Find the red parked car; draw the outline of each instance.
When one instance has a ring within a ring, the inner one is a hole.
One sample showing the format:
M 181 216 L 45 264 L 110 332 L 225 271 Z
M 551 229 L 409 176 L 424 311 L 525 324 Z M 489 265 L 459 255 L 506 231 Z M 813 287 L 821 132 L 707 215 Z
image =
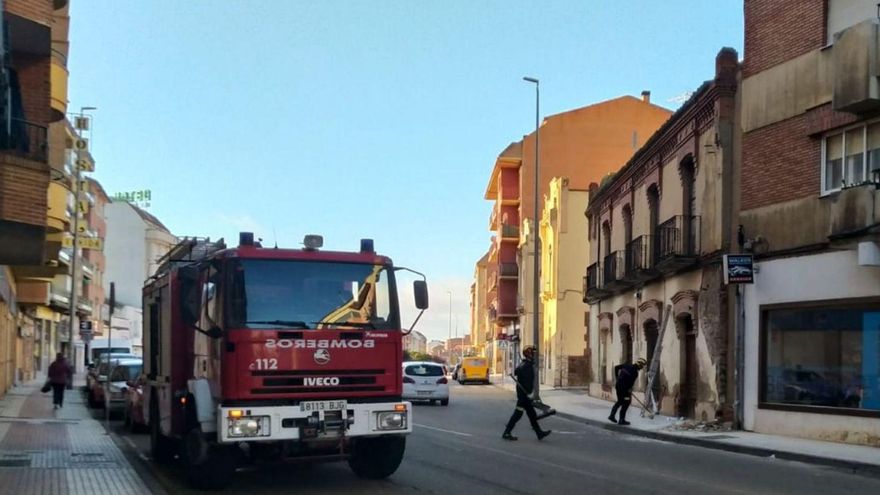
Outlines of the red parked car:
M 134 432 L 146 432 L 148 424 L 144 411 L 143 387 L 146 382 L 146 374 L 141 374 L 127 382 L 126 397 L 126 403 L 124 411 L 124 423 L 127 428 Z

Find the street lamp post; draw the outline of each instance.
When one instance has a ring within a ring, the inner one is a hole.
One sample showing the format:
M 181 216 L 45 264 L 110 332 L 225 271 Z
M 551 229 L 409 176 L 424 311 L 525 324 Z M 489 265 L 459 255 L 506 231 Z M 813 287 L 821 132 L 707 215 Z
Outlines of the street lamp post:
M 539 175 L 539 112 L 539 79 L 531 77 L 523 77 L 524 81 L 535 84 L 536 97 L 535 110 L 535 152 L 534 175 L 534 203 L 532 232 L 533 240 L 533 336 L 535 351 L 535 376 L 534 393 L 535 397 L 539 396 L 540 373 L 539 330 L 539 276 L 540 276 L 538 255 L 539 251 L 538 219 L 539 211 L 539 194 L 540 190 Z
M 74 195 L 75 197 L 73 243 L 71 260 L 72 276 L 72 284 L 70 298 L 68 348 L 69 362 L 75 369 L 74 334 L 75 329 L 78 329 L 78 322 L 76 314 L 77 306 L 77 272 L 79 245 L 78 247 L 80 212 L 81 184 L 81 170 L 80 163 L 82 152 L 82 146 L 76 145 L 75 147 L 76 157 L 74 165 L 75 173 Z M 83 119 L 86 111 L 96 110 L 96 107 L 81 107 L 78 115 L 80 119 Z M 82 139 L 82 129 L 77 129 L 78 138 Z M 73 384 L 69 383 L 67 388 L 72 388 Z
M 447 352 L 448 361 L 451 366 L 452 363 L 452 341 L 451 343 L 452 335 L 452 291 L 447 291 L 449 298 L 449 308 L 448 329 Z

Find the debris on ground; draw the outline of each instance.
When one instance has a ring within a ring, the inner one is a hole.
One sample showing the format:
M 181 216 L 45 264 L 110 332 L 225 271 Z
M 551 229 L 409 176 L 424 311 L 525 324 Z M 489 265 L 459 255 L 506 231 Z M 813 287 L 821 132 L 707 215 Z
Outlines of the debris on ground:
M 713 432 L 732 431 L 732 423 L 728 421 L 724 422 L 719 420 L 707 421 L 699 421 L 691 419 L 682 418 L 678 418 L 668 427 L 666 429 L 678 431 L 709 432 L 715 433 Z

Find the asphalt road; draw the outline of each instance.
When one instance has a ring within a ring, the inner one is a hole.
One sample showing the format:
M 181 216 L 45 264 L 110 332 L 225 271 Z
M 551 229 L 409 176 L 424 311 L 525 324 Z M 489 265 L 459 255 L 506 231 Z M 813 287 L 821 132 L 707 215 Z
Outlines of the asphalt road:
M 555 432 L 540 443 L 531 432 L 525 417 L 514 432 L 520 439 L 516 442 L 505 442 L 499 437 L 515 403 L 511 394 L 493 386 L 453 386 L 450 406 L 417 405 L 414 412 L 415 430 L 408 440 L 404 462 L 396 473 L 385 481 L 367 481 L 357 478 L 344 463 L 301 465 L 282 463 L 238 470 L 233 485 L 223 493 L 272 494 L 375 494 L 567 494 L 571 493 L 766 494 L 835 494 L 880 493 L 880 479 L 848 473 L 836 469 L 656 441 L 617 433 L 555 417 L 544 419 L 541 424 Z M 160 467 L 149 461 L 149 435 L 126 433 L 117 420 L 111 426 L 121 444 L 154 486 L 161 486 L 169 494 L 205 493 L 188 489 L 180 466 Z

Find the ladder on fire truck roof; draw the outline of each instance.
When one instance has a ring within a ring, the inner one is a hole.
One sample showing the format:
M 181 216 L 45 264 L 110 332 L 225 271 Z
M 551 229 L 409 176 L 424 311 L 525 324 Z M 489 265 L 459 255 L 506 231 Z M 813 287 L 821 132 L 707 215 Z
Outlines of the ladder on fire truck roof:
M 650 364 L 649 365 L 648 378 L 645 390 L 645 399 L 641 413 L 642 418 L 647 414 L 652 420 L 659 411 L 658 398 L 655 396 L 654 389 L 655 384 L 658 379 L 660 364 L 660 360 L 663 347 L 663 341 L 670 314 L 672 311 L 672 305 L 667 305 L 664 312 L 663 321 L 657 339 Z
M 189 237 L 185 237 L 167 253 L 157 260 L 159 267 L 156 275 L 163 274 L 175 266 L 183 265 L 197 262 L 221 250 L 227 249 L 223 238 L 212 242 L 209 238 Z

